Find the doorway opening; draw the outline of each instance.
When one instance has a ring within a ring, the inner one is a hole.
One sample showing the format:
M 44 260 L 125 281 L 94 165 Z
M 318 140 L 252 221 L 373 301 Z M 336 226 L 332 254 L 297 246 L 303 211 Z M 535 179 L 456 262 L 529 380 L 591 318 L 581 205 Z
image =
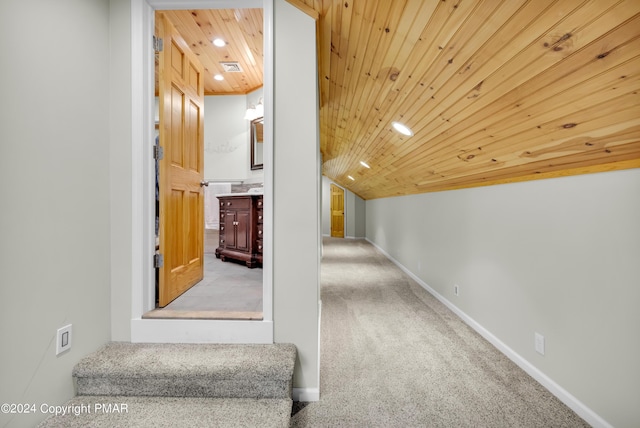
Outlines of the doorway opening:
M 345 220 L 344 211 L 344 189 L 332 183 L 330 187 L 331 191 L 330 207 L 331 215 L 331 237 L 344 238 L 345 234 L 344 233 L 345 228 L 344 225 Z
M 156 52 L 156 121 L 158 153 L 165 152 L 156 159 L 156 205 L 154 221 L 156 225 L 155 308 L 142 316 L 146 319 L 190 319 L 263 320 L 263 273 L 262 269 L 263 229 L 262 197 L 265 180 L 262 168 L 256 168 L 251 122 L 245 118 L 245 112 L 263 100 L 263 34 L 264 20 L 262 9 L 215 9 L 211 10 L 157 10 L 155 23 L 167 19 L 183 41 L 169 47 L 163 40 L 163 49 L 193 51 L 202 66 L 202 76 L 192 77 L 188 69 L 184 74 L 204 87 L 204 98 L 200 107 L 203 111 L 189 119 L 188 106 L 197 105 L 184 97 L 173 82 L 163 85 L 163 63 L 176 70 L 177 60 L 162 61 L 166 50 Z M 200 175 L 200 189 L 180 191 L 168 184 L 165 175 L 183 160 L 192 163 Z M 260 203 L 260 214 L 251 207 L 249 223 L 242 229 L 243 214 L 232 224 L 225 219 L 237 214 L 221 204 L 230 204 L 225 198 L 245 197 Z M 173 272 L 189 263 L 200 264 L 200 276 L 183 285 L 168 298 L 163 297 L 168 283 L 182 278 Z M 180 241 L 180 256 L 185 255 L 182 266 L 167 258 L 169 250 L 163 243 L 164 238 Z M 186 145 L 200 131 L 199 149 L 191 149 Z M 220 250 L 228 247 L 232 237 L 239 244 L 229 253 Z M 233 256 L 247 251 L 252 252 L 249 261 Z M 178 150 L 174 143 L 167 153 L 168 139 L 180 139 Z M 185 110 L 176 121 L 176 104 Z M 217 38 L 224 43 L 216 48 L 213 43 Z M 176 229 L 184 230 L 182 237 L 176 237 Z M 190 130 L 188 123 L 201 121 Z M 190 205 L 198 214 L 188 214 Z M 228 62 L 237 63 L 229 72 Z M 234 56 L 238 61 L 222 61 Z M 174 205 L 165 201 L 179 199 Z M 167 87 L 172 93 L 167 96 Z

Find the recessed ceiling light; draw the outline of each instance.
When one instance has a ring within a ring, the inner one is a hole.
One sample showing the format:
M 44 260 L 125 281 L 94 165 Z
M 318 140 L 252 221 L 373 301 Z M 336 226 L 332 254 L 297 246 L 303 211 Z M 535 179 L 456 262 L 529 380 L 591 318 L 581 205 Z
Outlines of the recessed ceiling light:
M 395 130 L 404 135 L 409 136 L 414 136 L 413 132 L 410 128 L 403 124 L 399 122 L 392 122 L 392 125 Z
M 224 77 L 220 74 L 216 74 L 215 76 L 214 74 L 214 79 L 218 81 L 220 81 L 224 80 Z
M 350 175 L 347 176 L 350 180 L 354 181 L 355 179 Z
M 366 163 L 364 161 L 360 161 L 360 164 L 365 167 L 368 168 L 370 168 L 370 166 Z
M 226 46 L 226 42 L 223 39 L 217 38 L 213 40 L 213 44 L 218 47 L 222 47 Z

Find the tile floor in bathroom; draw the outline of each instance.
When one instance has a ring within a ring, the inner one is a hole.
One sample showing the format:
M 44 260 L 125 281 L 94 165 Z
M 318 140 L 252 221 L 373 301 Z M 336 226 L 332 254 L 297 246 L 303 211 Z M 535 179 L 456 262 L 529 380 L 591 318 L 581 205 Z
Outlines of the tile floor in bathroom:
M 215 257 L 215 250 L 218 240 L 218 231 L 207 229 L 205 233 L 205 256 L 204 279 L 164 308 L 154 310 L 145 317 L 160 318 L 213 318 L 236 319 L 262 319 L 262 268 L 249 268 L 243 263 L 238 263 L 231 261 L 223 262 Z

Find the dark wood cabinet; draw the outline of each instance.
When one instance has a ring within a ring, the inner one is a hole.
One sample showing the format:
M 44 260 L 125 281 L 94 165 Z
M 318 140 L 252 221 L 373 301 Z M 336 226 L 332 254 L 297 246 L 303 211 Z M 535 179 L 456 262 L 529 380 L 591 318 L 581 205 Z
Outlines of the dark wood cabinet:
M 232 195 L 218 196 L 220 207 L 220 217 L 219 246 L 216 250 L 216 256 L 222 260 L 232 259 L 245 262 L 248 267 L 253 268 L 262 264 L 262 254 L 263 242 L 262 238 L 263 210 L 263 195 L 256 195 L 239 194 L 241 195 Z

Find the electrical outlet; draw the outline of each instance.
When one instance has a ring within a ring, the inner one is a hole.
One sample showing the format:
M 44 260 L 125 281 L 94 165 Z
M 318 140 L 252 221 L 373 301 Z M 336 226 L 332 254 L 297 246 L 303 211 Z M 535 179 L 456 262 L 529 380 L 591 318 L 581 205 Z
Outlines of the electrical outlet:
M 535 349 L 539 354 L 544 355 L 545 353 L 545 340 L 544 336 L 538 333 L 535 333 L 535 346 L 534 344 Z
M 457 296 L 459 296 L 459 288 L 458 284 L 454 284 L 454 294 Z
M 63 327 L 62 327 L 57 330 L 56 341 L 56 355 L 58 355 L 69 350 L 72 344 L 72 324 L 69 324 Z

